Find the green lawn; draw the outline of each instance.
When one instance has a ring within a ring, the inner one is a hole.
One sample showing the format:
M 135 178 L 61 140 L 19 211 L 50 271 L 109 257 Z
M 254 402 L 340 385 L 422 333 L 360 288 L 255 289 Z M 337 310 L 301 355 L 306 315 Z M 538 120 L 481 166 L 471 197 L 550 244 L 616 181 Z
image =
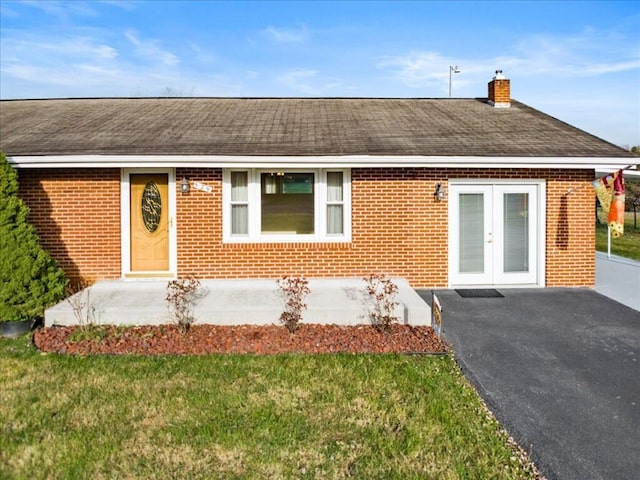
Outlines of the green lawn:
M 284 478 L 451 479 L 534 479 L 531 465 L 523 466 L 505 433 L 487 411 L 450 356 L 353 355 L 209 356 L 200 357 L 70 356 L 38 353 L 26 336 L 15 340 L 0 338 L 0 478 L 49 479 L 169 478 L 272 479 Z
M 611 245 L 611 253 L 620 256 L 637 260 L 640 260 L 640 213 L 638 216 L 637 224 L 638 228 L 634 228 L 633 212 L 625 212 L 625 224 L 624 235 L 616 239 L 612 238 Z M 599 211 L 599 217 L 602 223 L 596 227 L 596 251 L 607 252 L 607 228 L 604 215 Z

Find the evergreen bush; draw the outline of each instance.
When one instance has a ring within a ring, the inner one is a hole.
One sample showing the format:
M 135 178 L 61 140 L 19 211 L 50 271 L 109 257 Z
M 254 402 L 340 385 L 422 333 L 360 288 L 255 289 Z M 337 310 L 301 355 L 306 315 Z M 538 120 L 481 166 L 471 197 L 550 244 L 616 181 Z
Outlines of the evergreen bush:
M 42 248 L 38 234 L 34 227 L 28 223 L 29 208 L 18 196 L 18 179 L 16 171 L 11 167 L 5 155 L 0 151 L 0 322 L 7 321 L 26 320 L 32 318 L 42 317 L 46 308 L 64 298 L 67 281 L 64 273 L 46 251 Z

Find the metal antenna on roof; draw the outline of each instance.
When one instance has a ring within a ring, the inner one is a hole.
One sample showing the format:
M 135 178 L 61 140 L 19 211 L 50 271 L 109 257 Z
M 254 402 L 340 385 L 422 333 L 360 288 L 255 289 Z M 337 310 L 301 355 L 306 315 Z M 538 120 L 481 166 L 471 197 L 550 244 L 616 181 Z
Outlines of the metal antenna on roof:
M 456 64 L 455 68 L 454 66 L 450 66 L 449 69 L 449 98 L 453 97 L 452 96 L 452 74 L 456 73 L 456 74 L 461 72 Z

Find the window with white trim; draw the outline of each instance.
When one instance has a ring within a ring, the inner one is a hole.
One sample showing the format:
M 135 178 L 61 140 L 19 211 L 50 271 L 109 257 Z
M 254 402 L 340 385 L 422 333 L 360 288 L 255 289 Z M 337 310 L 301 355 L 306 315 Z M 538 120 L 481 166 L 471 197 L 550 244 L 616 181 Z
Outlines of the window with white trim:
M 249 208 L 248 197 L 248 185 L 247 172 L 239 171 L 231 172 L 231 197 L 230 201 L 231 207 L 231 213 L 232 235 L 244 235 L 248 234 L 248 212 Z
M 225 242 L 289 242 L 312 241 L 340 242 L 351 241 L 350 169 L 302 169 L 280 170 L 246 169 L 224 169 L 223 174 L 223 237 Z

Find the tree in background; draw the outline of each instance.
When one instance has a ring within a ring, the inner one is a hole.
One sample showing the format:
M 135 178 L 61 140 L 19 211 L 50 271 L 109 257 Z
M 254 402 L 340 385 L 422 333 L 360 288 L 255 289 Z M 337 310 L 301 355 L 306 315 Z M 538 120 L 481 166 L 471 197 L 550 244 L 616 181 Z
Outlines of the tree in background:
M 640 178 L 636 177 L 625 178 L 625 201 L 626 199 L 625 211 L 633 213 L 633 228 L 638 230 L 638 221 L 637 216 L 640 211 Z
M 0 321 L 11 321 L 42 317 L 46 308 L 64 298 L 67 281 L 64 273 L 46 251 L 42 248 L 38 234 L 34 227 L 28 223 L 29 208 L 18 196 L 18 179 L 16 171 L 10 166 L 5 155 L 0 151 Z
M 626 193 L 625 195 L 626 203 L 625 207 L 626 211 L 633 212 L 634 218 L 634 229 L 638 228 L 637 214 L 640 210 L 640 177 L 633 177 L 629 176 L 625 178 L 625 185 Z M 640 157 L 640 145 L 633 145 L 628 150 L 634 155 Z M 640 164 L 637 164 L 635 168 L 640 172 Z

